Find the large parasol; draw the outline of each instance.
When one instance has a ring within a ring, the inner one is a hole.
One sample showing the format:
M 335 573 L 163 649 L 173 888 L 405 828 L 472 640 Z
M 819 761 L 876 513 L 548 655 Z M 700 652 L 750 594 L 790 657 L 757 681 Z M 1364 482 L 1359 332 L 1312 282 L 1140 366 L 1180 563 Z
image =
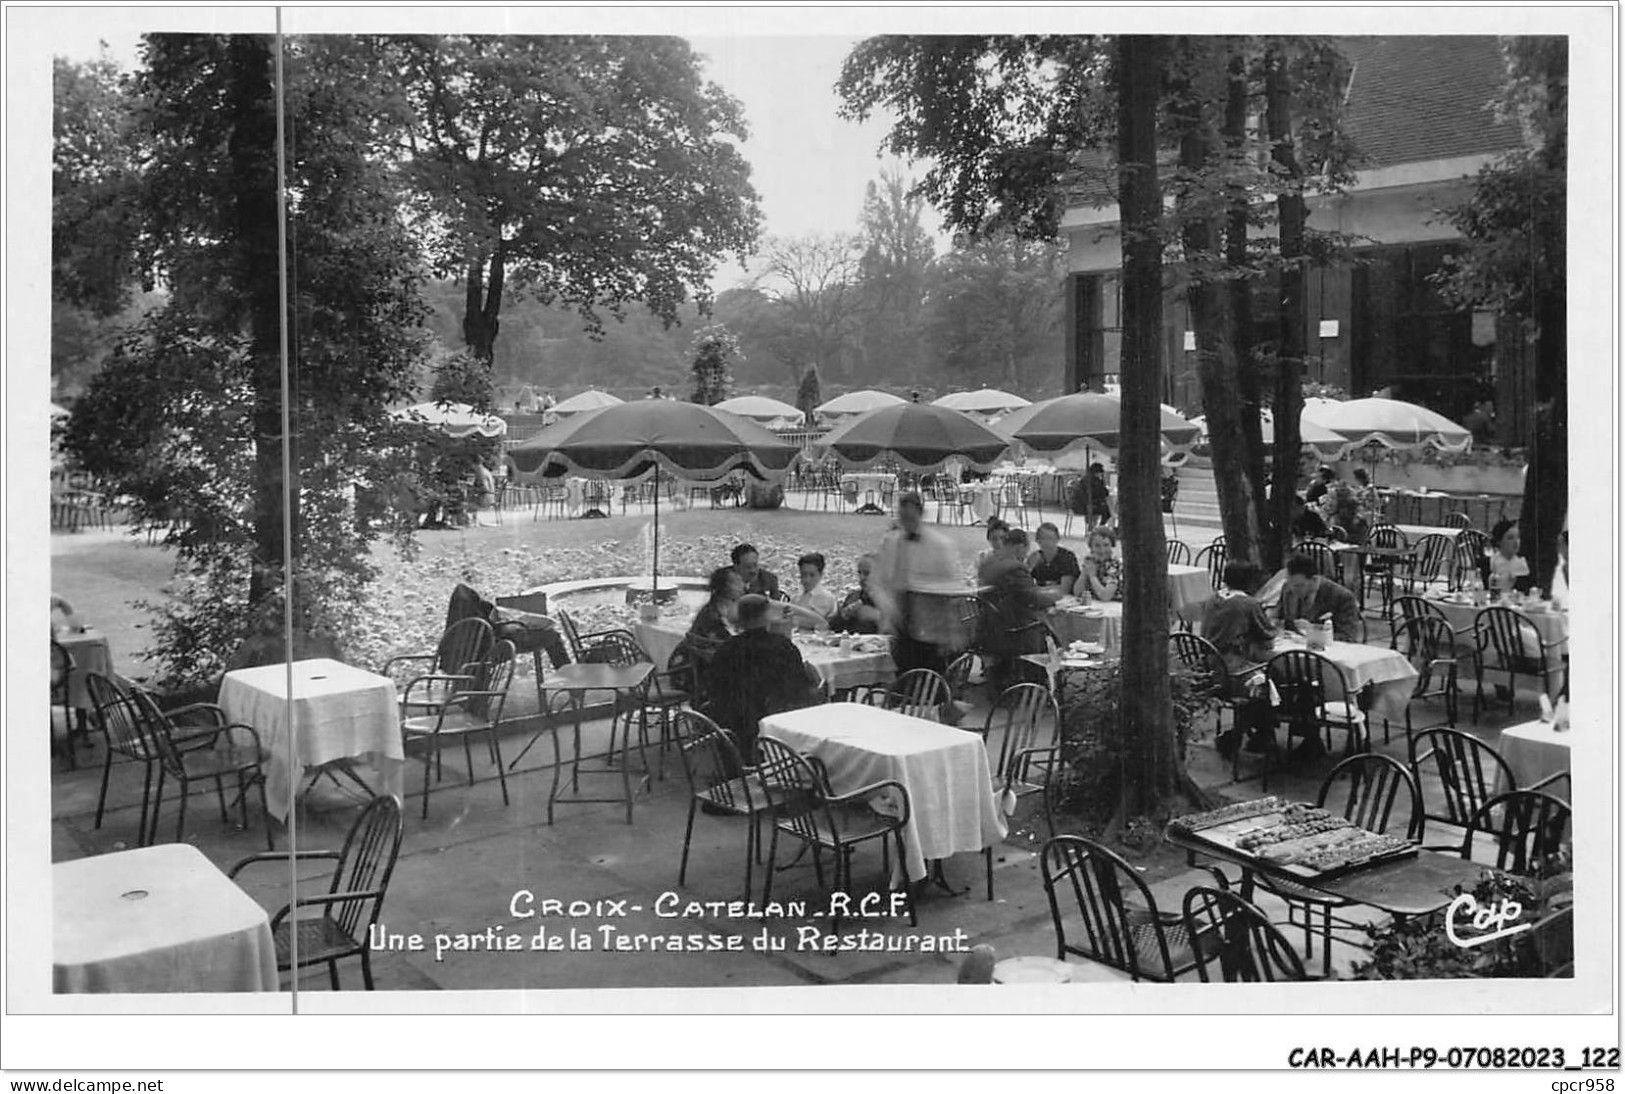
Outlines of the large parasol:
M 1114 451 L 1120 447 L 1121 402 L 1114 396 L 1085 392 L 1060 397 L 1033 404 L 1008 414 L 992 427 L 997 432 L 1045 456 L 1058 467 L 1069 461 L 1062 458 L 1081 455 L 1086 459 L 1095 451 Z M 1161 410 L 1160 432 L 1166 446 L 1174 452 L 1187 451 L 1198 437 L 1199 428 L 1166 407 Z
M 476 435 L 491 438 L 503 436 L 507 433 L 507 422 L 498 416 L 480 413 L 467 404 L 447 402 L 425 402 L 392 412 L 392 417 L 398 421 L 418 423 L 436 429 L 452 437 L 461 438 Z
M 1031 405 L 1029 400 L 1017 395 L 997 389 L 983 388 L 976 391 L 951 393 L 934 400 L 932 405 L 979 415 L 999 415 Z
M 519 481 L 548 482 L 572 475 L 632 482 L 655 476 L 653 585 L 658 589 L 660 472 L 699 482 L 716 482 L 739 470 L 765 481 L 782 477 L 799 450 L 755 423 L 709 406 L 650 398 L 580 414 L 544 429 L 506 454 Z
M 561 418 L 623 404 L 623 400 L 613 395 L 593 389 L 582 392 L 558 403 L 551 408 L 551 413 Z
M 1427 408 L 1399 400 L 1372 397 L 1344 402 L 1329 401 L 1305 407 L 1304 418 L 1333 431 L 1356 446 L 1375 443 L 1394 449 L 1414 449 L 1430 446 L 1449 451 L 1464 451 L 1472 446 L 1472 434 L 1466 428 Z
M 839 396 L 824 403 L 816 408 L 816 413 L 829 418 L 842 418 L 859 415 L 875 410 L 904 403 L 907 401 L 896 395 L 878 390 L 866 389 Z
M 939 470 L 949 459 L 960 459 L 979 471 L 988 471 L 1010 445 L 1008 440 L 964 413 L 935 405 L 906 402 L 869 412 L 832 430 L 818 444 L 834 453 L 847 467 L 864 468 L 890 459 L 921 474 Z
M 714 404 L 716 409 L 735 414 L 752 420 L 771 428 L 777 423 L 799 424 L 803 418 L 803 412 L 794 406 L 772 398 L 754 395 L 731 398 Z

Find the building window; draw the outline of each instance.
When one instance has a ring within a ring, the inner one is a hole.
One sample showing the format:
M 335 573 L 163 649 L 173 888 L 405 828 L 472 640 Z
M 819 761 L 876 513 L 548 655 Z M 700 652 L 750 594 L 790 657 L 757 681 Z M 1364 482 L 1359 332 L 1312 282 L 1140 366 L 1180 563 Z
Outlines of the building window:
M 1079 275 L 1077 290 L 1078 376 L 1080 384 L 1086 384 L 1093 390 L 1099 390 L 1106 376 L 1118 376 L 1121 371 L 1122 327 L 1119 276 L 1113 273 Z

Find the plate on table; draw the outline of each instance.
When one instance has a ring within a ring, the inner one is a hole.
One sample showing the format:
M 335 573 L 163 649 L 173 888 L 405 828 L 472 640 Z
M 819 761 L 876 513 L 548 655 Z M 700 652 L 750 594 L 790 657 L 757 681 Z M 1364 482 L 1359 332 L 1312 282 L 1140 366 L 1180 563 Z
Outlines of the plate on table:
M 1000 984 L 1039 983 L 1070 983 L 1072 976 L 1071 967 L 1058 959 L 1040 956 L 1019 956 L 998 961 L 993 970 L 993 982 Z

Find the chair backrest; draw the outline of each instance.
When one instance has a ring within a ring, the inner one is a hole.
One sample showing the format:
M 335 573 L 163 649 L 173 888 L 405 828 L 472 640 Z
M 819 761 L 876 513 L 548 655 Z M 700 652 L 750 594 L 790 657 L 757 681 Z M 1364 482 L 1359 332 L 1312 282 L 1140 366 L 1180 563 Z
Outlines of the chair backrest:
M 559 610 L 554 613 L 553 617 L 563 636 L 571 658 L 575 661 L 580 661 L 582 655 L 579 631 L 573 618 L 567 611 Z
M 888 709 L 933 721 L 940 720 L 941 707 L 951 699 L 951 692 L 948 684 L 941 674 L 925 667 L 908 671 L 894 681 L 888 690 L 884 706 Z
M 1170 644 L 1180 663 L 1198 676 L 1199 686 L 1209 694 L 1216 694 L 1222 690 L 1228 673 L 1222 654 L 1212 642 L 1191 632 L 1174 632 L 1169 635 Z
M 142 715 L 131 697 L 119 688 L 113 680 L 100 674 L 91 673 L 86 676 L 85 684 L 94 708 L 94 715 L 111 752 L 144 759 L 150 755 L 140 723 Z
M 496 642 L 477 673 L 473 690 L 482 693 L 469 697 L 467 708 L 470 713 L 494 725 L 500 722 L 515 668 L 515 646 L 511 641 L 504 639 Z
M 1445 619 L 1431 615 L 1403 619 L 1391 638 L 1391 648 L 1403 654 L 1418 674 L 1412 696 L 1421 696 L 1429 693 L 1433 687 L 1435 662 L 1454 659 L 1455 633 Z
M 171 736 L 172 724 L 159 705 L 154 693 L 142 688 L 135 688 L 129 693 L 136 716 L 135 722 L 142 739 L 142 747 L 159 759 L 163 772 L 168 776 L 185 780 L 186 774 L 183 762 Z
M 1424 799 L 1424 818 L 1456 826 L 1466 826 L 1492 796 L 1497 786 L 1516 786 L 1516 780 L 1510 768 L 1495 749 L 1467 733 L 1442 727 L 1423 731 L 1414 735 L 1410 742 L 1410 764 L 1419 787 L 1425 785 L 1423 770 L 1430 760 L 1441 785 L 1444 802 L 1443 813 L 1430 812 Z
M 1349 757 L 1336 765 L 1321 784 L 1316 805 L 1342 816 L 1359 827 L 1380 834 L 1393 833 L 1411 839 L 1420 838 L 1423 818 L 1416 780 L 1403 764 L 1385 755 L 1366 753 Z
M 1305 540 L 1297 546 L 1296 551 L 1312 560 L 1315 564 L 1317 572 L 1322 576 L 1338 581 L 1340 572 L 1336 557 L 1329 544 L 1318 540 Z
M 1571 811 L 1567 803 L 1543 792 L 1528 790 L 1515 790 L 1495 796 L 1481 806 L 1470 819 L 1462 845 L 1462 858 L 1473 860 L 1474 837 L 1480 832 L 1491 833 L 1496 840 L 1497 850 L 1494 866 L 1499 870 L 1521 875 L 1537 874 L 1543 861 L 1562 850 L 1568 836 Z
M 1199 885 L 1186 892 L 1183 902 L 1183 917 L 1201 981 L 1212 982 L 1207 966 L 1216 959 L 1222 982 L 1256 982 L 1301 981 L 1307 979 L 1306 969 L 1292 945 L 1260 909 L 1234 892 Z
M 1156 903 L 1148 887 L 1129 863 L 1103 845 L 1080 836 L 1064 835 L 1049 839 L 1042 851 L 1042 875 L 1056 933 L 1058 958 L 1069 952 L 1127 972 L 1133 977 L 1172 981 L 1173 965 L 1165 934 L 1157 915 Z M 1070 911 L 1074 905 L 1082 922 L 1082 936 L 1069 941 L 1062 904 Z M 1131 910 L 1125 897 L 1137 897 L 1138 908 Z
M 1470 530 L 1465 530 L 1458 535 L 1452 550 L 1449 575 L 1451 587 L 1459 589 L 1467 587 L 1470 579 L 1476 575 L 1481 580 L 1485 579 L 1487 537 Z
M 332 906 L 332 916 L 351 938 L 361 938 L 377 920 L 397 859 L 403 836 L 403 825 L 399 802 L 390 794 L 374 798 L 363 810 L 349 832 L 333 875 L 329 891 L 334 894 L 375 891 L 376 895 L 366 900 L 338 902 Z
M 1435 618 L 1448 624 L 1448 618 L 1437 604 L 1422 597 L 1410 595 L 1395 597 L 1389 606 L 1388 619 L 1390 626 L 1397 628 L 1404 621 L 1421 618 Z
M 1463 529 L 1471 529 L 1471 519 L 1465 511 L 1456 510 L 1444 514 L 1441 521 L 1441 526 Z
M 998 725 L 1002 725 L 1004 731 L 997 765 L 994 771 L 995 780 L 1006 783 L 1013 778 L 1021 765 L 1019 753 L 1036 746 L 1036 736 L 1046 714 L 1050 717 L 1050 743 L 1054 741 L 1059 732 L 1060 718 L 1057 702 L 1047 686 L 1034 683 L 1023 683 L 1007 688 L 997 699 L 987 715 L 983 739 Z
M 975 665 L 976 658 L 974 653 L 967 652 L 960 655 L 948 664 L 944 677 L 948 685 L 951 697 L 956 700 L 963 699 L 970 685 L 970 677 Z
M 749 812 L 766 803 L 755 801 L 750 780 L 738 778 L 744 766 L 733 735 L 700 712 L 680 709 L 673 716 L 672 725 L 691 793 L 697 797 L 703 794 L 723 806 Z
M 450 625 L 442 634 L 437 648 L 435 670 L 447 674 L 475 675 L 480 665 L 485 661 L 495 640 L 494 630 L 488 620 L 469 616 Z
M 1502 667 L 1517 667 L 1519 671 L 1539 672 L 1541 667 L 1539 660 L 1541 645 L 1539 634 L 1527 620 L 1514 610 L 1500 606 L 1490 606 L 1479 611 L 1474 622 L 1475 643 L 1481 655 L 1492 650 L 1498 657 Z
M 1492 548 L 1491 540 L 1487 534 L 1476 529 L 1464 526 L 1457 536 L 1455 541 L 1458 556 L 1464 555 L 1472 559 L 1473 563 L 1477 566 Z
M 1325 720 L 1325 703 L 1346 698 L 1351 691 L 1339 665 L 1318 652 L 1305 649 L 1292 649 L 1275 654 L 1266 665 L 1266 674 L 1281 695 L 1281 705 L 1293 723 Z
M 1413 573 L 1416 578 L 1425 582 L 1432 582 L 1438 579 L 1452 555 L 1454 544 L 1452 538 L 1438 533 L 1429 533 L 1418 540 L 1415 546 L 1413 568 Z
M 1205 566 L 1208 570 L 1212 587 L 1216 590 L 1221 586 L 1223 572 L 1226 562 L 1226 548 L 1221 539 L 1200 550 L 1195 557 L 1194 566 Z
M 67 649 L 53 638 L 51 642 L 51 683 L 54 689 L 64 688 L 74 667 L 74 661 Z
M 1166 560 L 1168 564 L 1189 564 L 1192 556 L 1188 545 L 1177 539 L 1169 539 L 1166 543 Z
M 652 661 L 633 635 L 624 631 L 610 631 L 595 636 L 591 647 L 584 650 L 580 661 L 623 667 Z
M 764 735 L 757 738 L 757 771 L 762 788 L 779 826 L 810 842 L 819 840 L 821 826 L 825 834 L 836 831 L 827 801 L 827 788 L 820 772 L 811 761 L 777 739 Z
M 1394 525 L 1388 524 L 1374 525 L 1368 536 L 1368 544 L 1373 547 L 1385 549 L 1403 549 L 1409 546 L 1408 538 L 1404 532 Z

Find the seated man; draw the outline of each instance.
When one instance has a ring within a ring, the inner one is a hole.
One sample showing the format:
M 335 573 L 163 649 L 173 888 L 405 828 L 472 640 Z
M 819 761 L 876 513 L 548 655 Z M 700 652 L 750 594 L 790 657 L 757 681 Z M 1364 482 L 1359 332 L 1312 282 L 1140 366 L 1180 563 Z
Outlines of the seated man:
M 1281 593 L 1278 617 L 1284 627 L 1295 627 L 1301 619 L 1313 623 L 1332 622 L 1335 640 L 1347 642 L 1360 642 L 1363 636 L 1363 624 L 1356 596 L 1343 586 L 1320 575 L 1315 560 L 1301 554 L 1295 554 L 1288 560 L 1286 581 Z
M 871 594 L 870 588 L 876 555 L 869 553 L 861 556 L 857 562 L 858 586 L 849 592 L 839 606 L 831 622 L 832 629 L 851 633 L 874 634 L 879 632 L 882 615 Z
M 1223 588 L 1205 606 L 1200 635 L 1212 643 L 1223 657 L 1227 673 L 1225 697 L 1245 697 L 1250 701 L 1235 712 L 1235 726 L 1217 739 L 1216 745 L 1222 757 L 1232 757 L 1246 735 L 1249 751 L 1266 751 L 1273 741 L 1273 717 L 1262 667 L 1271 655 L 1275 632 L 1254 593 L 1262 576 L 1255 565 L 1244 561 L 1230 561 L 1223 570 Z
M 705 671 L 708 700 L 703 713 L 733 733 L 745 764 L 753 763 L 760 718 L 809 705 L 815 700 L 802 658 L 792 640 L 769 630 L 771 602 L 761 595 L 748 594 L 739 600 L 737 611 L 741 632 L 724 642 Z
M 1042 614 L 1062 596 L 1057 587 L 1039 588 L 1025 563 L 1030 543 L 1024 529 L 1012 529 L 1005 532 L 1003 547 L 978 570 L 978 584 L 993 587 L 987 597 L 991 610 L 984 619 L 980 645 L 990 662 L 989 679 L 995 696 L 1021 679 L 1019 658 L 1023 655 L 1044 652 L 1046 648 Z
M 798 570 L 802 591 L 791 600 L 792 606 L 802 609 L 808 614 L 797 615 L 796 623 L 797 627 L 813 627 L 821 630 L 836 613 L 838 606 L 835 596 L 823 584 L 826 562 L 824 555 L 816 552 L 809 552 L 798 559 Z
M 744 583 L 744 592 L 767 596 L 774 599 L 784 598 L 776 575 L 760 567 L 758 550 L 751 543 L 740 543 L 731 550 L 731 558 L 733 567 Z

